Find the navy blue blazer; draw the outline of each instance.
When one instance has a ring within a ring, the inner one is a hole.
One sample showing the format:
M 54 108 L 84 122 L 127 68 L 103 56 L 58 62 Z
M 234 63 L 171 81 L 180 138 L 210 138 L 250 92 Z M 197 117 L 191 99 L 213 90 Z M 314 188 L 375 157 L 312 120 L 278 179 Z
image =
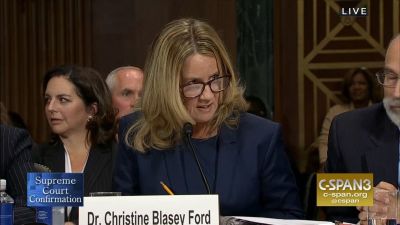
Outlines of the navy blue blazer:
M 398 183 L 399 142 L 399 129 L 388 117 L 382 103 L 379 103 L 367 108 L 356 110 L 339 115 L 333 121 L 329 132 L 328 147 L 328 155 L 326 167 L 326 172 L 339 173 L 373 173 L 375 187 L 381 180 L 390 183 L 397 187 Z M 358 211 L 353 207 L 339 207 L 329 209 L 328 214 L 331 219 L 337 219 L 355 223 L 358 219 Z
M 221 215 L 260 216 L 276 218 L 302 218 L 303 214 L 294 177 L 284 149 L 279 124 L 245 113 L 240 116 L 240 123 L 237 129 L 232 129 L 224 125 L 220 130 L 218 140 L 219 144 L 218 163 L 216 170 L 215 193 L 219 195 L 220 209 Z M 151 149 L 145 153 L 139 153 L 128 146 L 124 141 L 120 141 L 119 148 L 117 155 L 114 176 L 114 189 L 126 195 L 166 195 L 160 184 L 161 180 L 177 194 L 206 194 L 206 190 L 199 192 L 199 187 L 204 187 L 202 179 L 193 156 L 188 148 L 184 145 L 180 144 L 171 149 L 161 150 Z M 125 137 L 126 131 L 134 122 L 140 114 L 136 112 L 121 119 L 119 137 Z

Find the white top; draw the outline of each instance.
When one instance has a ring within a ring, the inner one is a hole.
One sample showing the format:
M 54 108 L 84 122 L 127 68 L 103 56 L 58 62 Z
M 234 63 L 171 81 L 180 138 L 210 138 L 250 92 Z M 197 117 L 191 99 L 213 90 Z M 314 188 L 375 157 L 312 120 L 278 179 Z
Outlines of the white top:
M 68 150 L 64 144 L 65 154 L 65 172 L 68 173 L 72 173 L 72 168 L 70 159 Z M 88 157 L 87 155 L 85 163 L 82 169 L 81 173 L 83 173 L 87 163 Z
M 64 144 L 65 154 L 65 173 L 72 173 L 71 159 L 70 161 L 70 159 L 68 150 Z M 83 173 L 86 166 L 87 161 L 88 157 L 87 157 L 84 165 L 82 169 L 81 173 Z M 68 217 L 71 211 L 72 207 L 67 207 L 67 213 Z
M 345 112 L 351 111 L 355 109 L 355 108 L 352 102 L 348 104 L 338 104 L 331 107 L 325 117 L 322 125 L 321 132 L 319 138 L 318 137 L 319 144 L 318 148 L 319 152 L 320 163 L 324 163 L 327 159 L 328 143 L 329 130 L 330 130 L 331 123 L 336 116 Z M 371 101 L 369 101 L 368 106 L 369 106 L 373 105 Z
M 5 179 L 1 179 L 0 182 L 0 191 L 5 191 L 6 189 L 6 180 Z

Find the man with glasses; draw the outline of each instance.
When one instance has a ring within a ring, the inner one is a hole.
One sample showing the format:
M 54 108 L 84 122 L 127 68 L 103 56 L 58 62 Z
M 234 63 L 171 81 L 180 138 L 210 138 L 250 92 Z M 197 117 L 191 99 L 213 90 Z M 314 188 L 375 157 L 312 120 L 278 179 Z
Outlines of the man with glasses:
M 329 134 L 328 145 L 328 157 L 325 172 L 340 173 L 373 173 L 374 177 L 374 187 L 382 189 L 395 190 L 399 183 L 399 170 L 400 105 L 400 34 L 398 34 L 390 43 L 386 53 L 384 69 L 376 74 L 378 83 L 383 86 L 384 92 L 384 98 L 383 102 L 364 109 L 357 110 L 339 115 L 333 120 Z M 339 208 L 334 208 L 328 209 L 328 215 L 329 219 L 351 222 L 356 222 L 360 220 L 362 224 L 367 224 L 367 207 L 345 207 Z M 381 201 L 382 199 L 375 197 L 374 206 L 369 208 L 369 212 L 381 212 L 389 209 Z

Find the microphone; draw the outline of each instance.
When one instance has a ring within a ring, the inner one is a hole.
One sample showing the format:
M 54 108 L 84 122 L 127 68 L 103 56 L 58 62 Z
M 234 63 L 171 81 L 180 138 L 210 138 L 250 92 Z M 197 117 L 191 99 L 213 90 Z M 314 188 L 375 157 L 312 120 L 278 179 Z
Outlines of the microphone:
M 185 137 L 186 138 L 192 137 L 191 136 L 193 128 L 192 124 L 187 122 L 187 123 L 184 124 L 183 129 Z
M 202 178 L 203 184 L 204 184 L 208 194 L 211 194 L 210 188 L 206 177 L 204 174 L 202 167 L 198 159 L 195 148 L 192 143 L 191 140 L 191 138 L 193 127 L 191 123 L 185 123 L 183 127 L 184 136 L 184 140 L 185 138 L 187 144 L 191 150 L 196 162 L 197 166 Z

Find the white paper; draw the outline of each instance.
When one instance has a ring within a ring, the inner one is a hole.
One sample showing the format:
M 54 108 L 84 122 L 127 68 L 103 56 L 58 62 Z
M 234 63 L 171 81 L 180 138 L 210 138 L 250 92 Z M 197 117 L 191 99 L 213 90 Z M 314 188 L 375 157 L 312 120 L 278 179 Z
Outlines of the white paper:
M 301 220 L 295 220 L 275 219 L 267 218 L 255 217 L 234 217 L 236 218 L 247 221 L 259 223 L 263 224 L 280 225 L 333 225 L 335 224 L 331 222 L 321 221 Z

